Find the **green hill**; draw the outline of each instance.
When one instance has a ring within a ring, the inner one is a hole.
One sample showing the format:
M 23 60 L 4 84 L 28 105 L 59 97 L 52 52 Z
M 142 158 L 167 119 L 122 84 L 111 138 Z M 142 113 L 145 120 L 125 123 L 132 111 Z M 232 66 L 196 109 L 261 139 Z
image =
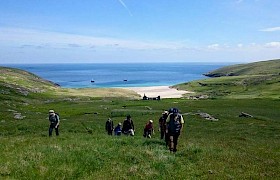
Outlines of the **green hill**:
M 126 96 L 131 97 L 127 91 L 110 90 L 72 89 L 61 88 L 30 73 L 16 69 L 6 68 L 0 68 L 0 143 L 0 179 L 280 179 L 280 164 L 279 160 L 280 138 L 280 128 L 279 115 L 280 101 L 273 99 L 208 99 L 199 101 L 184 99 L 163 99 L 159 101 L 145 101 L 137 99 L 123 98 L 124 93 L 127 92 Z M 170 153 L 164 141 L 160 139 L 160 133 L 156 131 L 159 125 L 158 120 L 162 112 L 172 107 L 177 107 L 184 116 L 185 124 L 179 140 L 177 153 Z M 117 137 L 107 135 L 104 128 L 106 120 L 110 117 L 116 124 L 123 121 L 128 113 L 132 116 L 136 130 L 134 137 L 123 136 Z M 59 113 L 61 119 L 59 136 L 48 137 L 48 112 L 50 108 Z M 150 119 L 154 120 L 155 133 L 150 140 L 143 137 L 143 129 L 146 122 Z M 229 77 L 221 77 L 220 83 L 232 83 L 233 79 L 221 79 L 225 78 L 236 78 L 237 83 L 239 75 Z M 205 112 L 216 118 L 215 120 L 210 120 L 200 116 Z M 239 117 L 240 112 L 246 112 L 254 117 Z M 208 87 L 202 83 L 200 87 Z M 213 80 L 217 78 L 209 78 Z
M 94 89 L 90 88 L 77 89 L 65 88 L 61 88 L 59 85 L 47 80 L 43 79 L 36 75 L 26 71 L 14 68 L 0 67 L 0 86 L 3 92 L 3 93 L 14 92 L 15 94 L 27 96 L 28 95 L 35 96 L 40 94 L 40 97 L 45 96 L 59 96 L 63 97 L 66 96 L 70 96 L 77 97 L 75 96 L 92 97 L 112 97 L 135 98 L 139 98 L 139 95 L 132 91 L 118 88 L 98 88 Z
M 191 98 L 196 97 L 225 98 L 271 98 L 280 99 L 280 60 L 271 60 L 269 61 L 264 61 L 252 63 L 244 64 L 240 64 L 231 66 L 227 66 L 205 74 L 206 76 L 213 77 L 211 78 L 194 81 L 173 86 L 178 89 L 194 91 L 195 93 L 189 97 Z
M 43 79 L 34 74 L 18 69 L 12 68 L 0 67 L 0 85 L 8 88 L 12 88 L 24 94 L 27 94 L 31 92 L 44 92 L 56 89 L 60 86 L 59 85 Z
M 207 76 L 212 77 L 231 76 L 251 75 L 279 75 L 280 73 L 280 59 L 276 59 L 278 60 L 273 60 L 256 62 L 252 63 L 244 64 L 240 64 L 229 66 L 224 67 L 205 74 Z

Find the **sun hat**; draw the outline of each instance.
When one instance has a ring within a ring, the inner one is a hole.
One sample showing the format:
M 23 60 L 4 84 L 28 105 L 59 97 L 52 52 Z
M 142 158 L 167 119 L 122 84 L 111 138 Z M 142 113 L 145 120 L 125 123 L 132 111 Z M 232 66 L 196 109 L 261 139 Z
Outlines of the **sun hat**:
M 149 120 L 150 123 L 153 123 L 153 120 Z

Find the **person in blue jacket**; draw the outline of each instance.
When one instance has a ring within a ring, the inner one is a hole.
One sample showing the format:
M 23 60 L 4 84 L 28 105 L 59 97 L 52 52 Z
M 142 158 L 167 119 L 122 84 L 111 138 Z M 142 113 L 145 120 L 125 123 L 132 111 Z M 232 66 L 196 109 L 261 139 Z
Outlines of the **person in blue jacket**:
M 117 136 L 120 136 L 122 132 L 122 128 L 121 125 L 123 124 L 119 123 L 118 124 L 117 126 L 116 126 L 114 130 L 114 134 Z

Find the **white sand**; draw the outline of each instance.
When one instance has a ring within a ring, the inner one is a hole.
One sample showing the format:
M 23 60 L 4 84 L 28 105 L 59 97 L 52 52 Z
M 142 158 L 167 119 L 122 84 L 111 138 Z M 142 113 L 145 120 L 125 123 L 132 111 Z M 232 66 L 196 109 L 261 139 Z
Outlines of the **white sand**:
M 178 90 L 173 88 L 171 88 L 168 86 L 153 86 L 149 87 L 133 87 L 123 88 L 126 89 L 132 90 L 141 95 L 142 98 L 144 95 L 144 94 L 148 97 L 155 97 L 160 96 L 160 98 L 178 98 L 182 97 L 183 94 L 189 93 L 193 93 L 194 92 Z

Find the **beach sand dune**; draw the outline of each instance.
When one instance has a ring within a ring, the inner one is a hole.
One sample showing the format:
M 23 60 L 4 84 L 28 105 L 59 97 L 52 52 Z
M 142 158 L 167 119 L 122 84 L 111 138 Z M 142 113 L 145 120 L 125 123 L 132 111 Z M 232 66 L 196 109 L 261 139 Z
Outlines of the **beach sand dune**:
M 172 88 L 171 88 L 168 86 L 153 86 L 149 87 L 129 87 L 124 89 L 127 89 L 132 90 L 141 95 L 142 98 L 144 95 L 144 94 L 148 97 L 155 97 L 160 96 L 162 98 L 178 98 L 182 97 L 183 94 L 191 93 L 193 92 L 187 91 L 179 90 Z

